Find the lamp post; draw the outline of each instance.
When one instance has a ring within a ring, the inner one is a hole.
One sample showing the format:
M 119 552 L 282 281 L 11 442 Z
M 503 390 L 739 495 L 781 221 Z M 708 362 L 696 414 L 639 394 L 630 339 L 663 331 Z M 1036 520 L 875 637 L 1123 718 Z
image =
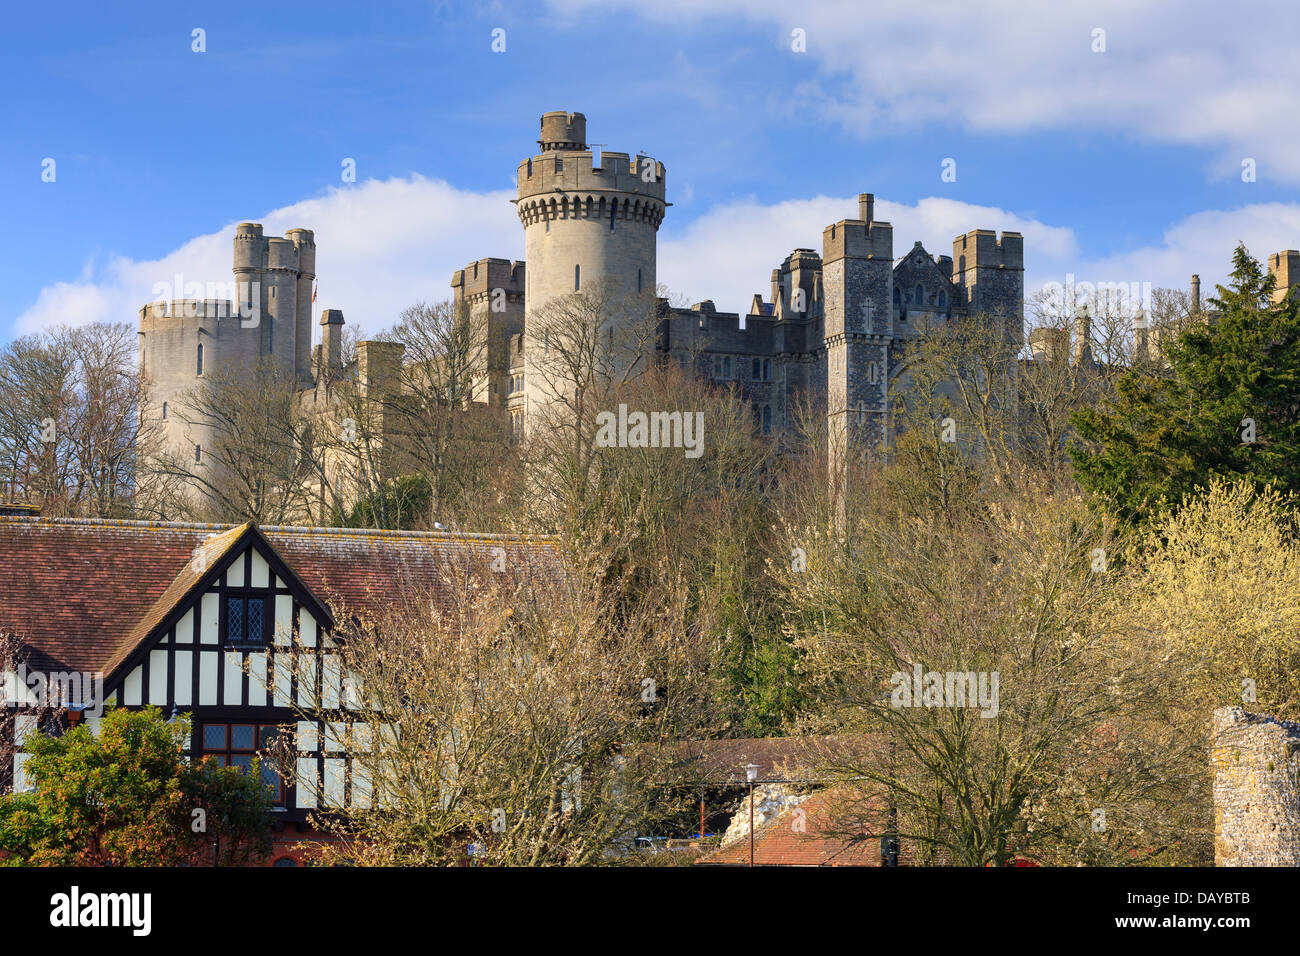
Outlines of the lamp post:
M 750 810 L 749 831 L 750 843 L 749 866 L 754 867 L 754 851 L 755 847 L 754 828 L 754 784 L 756 780 L 759 768 L 758 764 L 750 763 L 745 766 L 746 777 L 749 788 L 749 798 Z

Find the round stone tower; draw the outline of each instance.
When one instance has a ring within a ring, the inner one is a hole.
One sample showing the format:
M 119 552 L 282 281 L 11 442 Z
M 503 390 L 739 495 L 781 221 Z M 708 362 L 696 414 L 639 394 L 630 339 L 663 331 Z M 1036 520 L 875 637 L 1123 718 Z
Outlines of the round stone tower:
M 596 159 L 586 144 L 586 120 L 582 113 L 548 112 L 541 117 L 540 153 L 519 164 L 517 211 L 525 229 L 526 297 L 528 315 L 552 298 L 581 290 L 585 285 L 599 281 L 610 289 L 628 293 L 653 292 L 656 285 L 656 233 L 666 210 L 664 166 L 650 157 L 603 151 Z
M 541 116 L 540 153 L 520 163 L 517 173 L 517 211 L 525 230 L 525 385 L 529 409 L 545 397 L 537 391 L 539 369 L 531 368 L 547 351 L 544 312 L 547 303 L 559 297 L 600 288 L 605 301 L 624 303 L 616 311 L 632 314 L 642 311 L 641 306 L 656 290 L 656 235 L 666 210 L 664 165 L 647 156 L 603 151 L 595 155 L 586 144 L 586 119 L 583 114 L 558 111 Z

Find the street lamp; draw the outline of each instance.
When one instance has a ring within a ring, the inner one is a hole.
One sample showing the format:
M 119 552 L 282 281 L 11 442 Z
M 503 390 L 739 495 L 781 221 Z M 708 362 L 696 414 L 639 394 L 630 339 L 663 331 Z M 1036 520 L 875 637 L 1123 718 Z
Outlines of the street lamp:
M 759 768 L 758 764 L 750 763 L 745 766 L 746 777 L 749 788 L 750 818 L 749 822 L 750 852 L 749 866 L 754 867 L 754 849 L 755 845 L 754 830 L 754 784 L 756 780 Z

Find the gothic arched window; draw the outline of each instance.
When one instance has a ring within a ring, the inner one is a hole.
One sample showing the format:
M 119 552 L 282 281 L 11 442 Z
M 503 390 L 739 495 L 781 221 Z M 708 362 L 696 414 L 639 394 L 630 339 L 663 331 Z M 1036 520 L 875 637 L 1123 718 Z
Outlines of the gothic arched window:
M 196 360 L 197 374 L 201 376 L 204 372 L 204 349 L 201 342 L 197 347 L 197 358 Z

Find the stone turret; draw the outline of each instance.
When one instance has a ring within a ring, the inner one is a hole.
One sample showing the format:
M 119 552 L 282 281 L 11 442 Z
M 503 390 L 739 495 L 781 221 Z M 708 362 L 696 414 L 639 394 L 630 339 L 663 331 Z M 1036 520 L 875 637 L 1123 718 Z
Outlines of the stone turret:
M 664 165 L 648 156 L 602 151 L 598 158 L 586 147 L 586 120 L 582 113 L 548 112 L 541 117 L 540 153 L 518 164 L 516 209 L 525 231 L 526 262 L 525 377 L 528 410 L 547 399 L 541 385 L 548 377 L 536 365 L 547 355 L 547 339 L 541 318 L 548 303 L 571 293 L 598 290 L 628 316 L 611 318 L 609 322 L 635 321 L 643 298 L 655 295 L 657 231 L 667 209 Z
M 286 231 L 286 239 L 292 242 L 295 248 L 297 264 L 294 323 L 294 366 L 299 383 L 307 387 L 311 384 L 313 376 L 310 359 L 312 329 L 311 322 L 313 287 L 315 276 L 315 253 L 314 235 L 311 230 L 297 228 Z

